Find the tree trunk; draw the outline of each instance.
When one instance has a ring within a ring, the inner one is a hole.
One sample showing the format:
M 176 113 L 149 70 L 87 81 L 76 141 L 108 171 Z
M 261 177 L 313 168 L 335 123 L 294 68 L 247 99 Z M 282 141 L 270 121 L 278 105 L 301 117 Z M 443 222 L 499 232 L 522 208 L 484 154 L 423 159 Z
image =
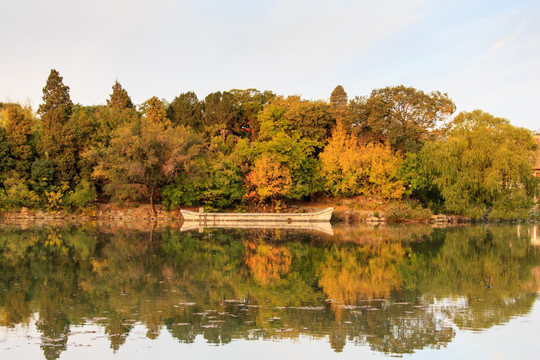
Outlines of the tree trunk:
M 153 202 L 154 194 L 154 189 L 152 186 L 150 193 L 150 202 L 152 210 L 152 212 L 155 219 L 157 217 L 157 213 L 155 207 L 154 200 Z

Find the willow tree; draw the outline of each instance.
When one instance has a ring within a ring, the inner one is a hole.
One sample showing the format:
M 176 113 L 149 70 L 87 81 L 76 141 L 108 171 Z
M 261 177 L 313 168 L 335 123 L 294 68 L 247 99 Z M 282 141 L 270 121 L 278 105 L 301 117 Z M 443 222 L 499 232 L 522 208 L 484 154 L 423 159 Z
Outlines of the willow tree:
M 199 139 L 191 129 L 183 126 L 174 126 L 165 115 L 165 109 L 161 101 L 154 96 L 144 104 L 144 115 L 120 126 L 114 131 L 110 145 L 96 169 L 94 173 L 97 177 L 103 177 L 108 182 L 105 188 L 115 199 L 121 200 L 128 190 L 132 193 L 139 193 L 147 196 L 155 216 L 156 212 L 154 201 L 161 187 L 173 181 L 179 172 L 187 171 L 192 160 L 199 153 Z
M 512 126 L 507 119 L 495 117 L 488 113 L 478 110 L 471 112 L 461 112 L 450 125 L 448 139 L 426 144 L 420 154 L 423 163 L 441 194 L 449 211 L 477 218 L 487 215 L 494 218 L 522 218 L 527 216 L 527 212 L 533 204 L 533 199 L 537 191 L 538 182 L 533 175 L 531 170 L 536 157 L 535 151 L 536 145 L 530 130 Z

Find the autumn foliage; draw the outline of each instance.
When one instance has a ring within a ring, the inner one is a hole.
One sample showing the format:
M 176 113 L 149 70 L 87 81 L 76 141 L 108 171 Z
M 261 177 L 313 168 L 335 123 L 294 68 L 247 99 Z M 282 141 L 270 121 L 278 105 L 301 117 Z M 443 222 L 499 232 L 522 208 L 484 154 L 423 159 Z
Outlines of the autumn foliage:
M 62 210 L 86 210 L 94 208 L 96 201 L 117 201 L 126 203 L 140 201 L 161 202 L 169 209 L 191 206 L 203 206 L 209 209 L 245 210 L 250 207 L 284 204 L 297 200 L 309 201 L 321 196 L 346 197 L 365 196 L 388 200 L 408 198 L 434 211 L 446 211 L 478 217 L 522 219 L 534 215 L 531 209 L 538 191 L 538 180 L 533 177 L 530 170 L 535 161 L 535 145 L 530 131 L 512 126 L 509 122 L 478 110 L 451 118 L 456 106 L 446 93 L 428 92 L 401 85 L 373 90 L 369 96 L 357 96 L 350 99 L 342 86 L 336 86 L 328 100 L 307 100 L 298 95 L 284 96 L 254 89 L 218 91 L 199 99 L 194 92 L 183 92 L 170 103 L 154 96 L 139 105 L 135 104 L 117 80 L 112 87 L 112 92 L 103 105 L 85 106 L 73 102 L 60 74 L 52 69 L 43 89 L 43 102 L 34 114 L 30 108 L 15 104 L 0 104 L 0 211 L 17 209 L 21 207 Z
M 268 199 L 287 196 L 290 191 L 292 183 L 290 171 L 279 162 L 272 155 L 265 155 L 256 160 L 252 169 L 248 174 L 246 178 L 246 183 L 248 190 L 246 197 L 251 200 L 261 202 L 261 203 Z
M 400 198 L 403 193 L 403 182 L 396 176 L 402 159 L 386 144 L 371 142 L 363 143 L 354 135 L 348 133 L 342 123 L 338 123 L 328 144 L 320 156 L 322 163 L 321 173 L 326 180 L 326 188 L 334 195 L 343 195 L 347 196 L 362 195 L 376 195 L 388 199 Z

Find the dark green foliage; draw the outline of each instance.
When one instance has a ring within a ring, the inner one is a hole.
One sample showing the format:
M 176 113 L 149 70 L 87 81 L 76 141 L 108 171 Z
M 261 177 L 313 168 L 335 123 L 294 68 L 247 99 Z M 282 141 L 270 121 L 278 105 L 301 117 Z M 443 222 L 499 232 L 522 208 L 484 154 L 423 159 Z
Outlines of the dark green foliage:
M 336 122 L 336 118 L 332 107 L 325 102 L 321 101 L 303 101 L 299 98 L 290 97 L 286 100 L 289 104 L 285 103 L 286 111 L 283 116 L 287 121 L 290 129 L 298 131 L 302 137 L 315 141 L 317 144 L 317 152 L 323 148 L 327 141 Z
M 263 106 L 276 95 L 268 91 L 261 93 L 256 89 L 238 90 L 234 89 L 230 91 L 211 93 L 204 99 L 203 131 L 210 137 L 216 135 L 224 136 L 231 134 L 243 137 L 256 137 L 259 129 L 258 113 L 263 110 Z
M 93 136 L 96 132 L 96 121 L 95 114 L 97 110 L 97 107 L 88 107 L 79 105 L 75 105 L 70 121 L 73 130 L 74 140 L 74 145 L 77 151 L 76 165 L 77 167 L 77 175 L 74 180 L 78 182 L 82 180 L 86 181 L 90 181 L 95 163 L 91 161 L 83 156 L 91 147 L 93 143 Z
M 437 186 L 433 182 L 434 178 L 427 167 L 425 159 L 423 161 L 419 154 L 413 153 L 407 153 L 398 171 L 398 175 L 405 185 L 405 194 L 413 198 L 420 200 L 436 212 L 440 211 L 443 205 L 444 201 Z
M 237 122 L 239 129 L 239 135 L 243 136 L 247 135 L 251 138 L 256 138 L 260 125 L 258 121 L 258 115 L 263 109 L 265 104 L 268 104 L 276 95 L 270 91 L 261 92 L 255 89 L 250 89 L 242 90 L 234 89 L 229 91 L 233 96 L 238 107 Z
M 448 95 L 436 91 L 428 94 L 414 88 L 399 86 L 373 90 L 368 99 L 357 98 L 355 116 L 353 124 L 361 134 L 382 142 L 388 141 L 393 148 L 405 152 L 416 152 L 421 148 L 421 144 L 431 139 L 434 131 L 444 123 L 455 111 L 455 105 Z
M 167 109 L 167 116 L 175 125 L 185 125 L 197 130 L 202 130 L 203 103 L 199 101 L 195 93 L 193 92 L 188 92 L 186 93 L 182 93 L 171 102 Z
M 164 203 L 168 208 L 174 209 L 184 206 L 204 206 L 210 209 L 227 209 L 239 205 L 245 193 L 243 175 L 238 165 L 240 161 L 237 154 L 235 137 L 231 135 L 224 140 L 220 137 L 213 137 L 205 155 L 195 162 L 192 174 L 181 174 L 174 185 L 167 186 L 163 191 Z
M 204 102 L 204 131 L 211 136 L 220 134 L 220 132 L 229 131 L 238 134 L 241 126 L 237 123 L 238 115 L 238 106 L 235 102 L 231 92 L 224 91 L 226 92 L 215 92 L 206 96 Z
M 78 150 L 76 140 L 76 129 L 70 119 L 73 112 L 73 106 L 69 94 L 69 87 L 63 84 L 62 78 L 57 71 L 53 69 L 50 74 L 45 87 L 43 89 L 43 102 L 38 109 L 38 114 L 41 116 L 40 120 L 41 132 L 41 142 L 39 148 L 40 152 L 54 164 L 55 168 L 55 182 L 58 184 L 65 182 L 71 184 L 77 175 L 77 170 Z
M 9 144 L 7 140 L 6 133 L 4 128 L 0 126 L 0 186 L 1 188 L 7 174 L 7 170 L 11 167 L 10 148 Z
M 47 191 L 50 191 L 53 185 L 54 177 L 54 164 L 46 158 L 40 158 L 42 159 L 37 159 L 33 162 L 31 167 L 30 182 L 31 185 L 34 190 L 39 193 L 42 194 Z

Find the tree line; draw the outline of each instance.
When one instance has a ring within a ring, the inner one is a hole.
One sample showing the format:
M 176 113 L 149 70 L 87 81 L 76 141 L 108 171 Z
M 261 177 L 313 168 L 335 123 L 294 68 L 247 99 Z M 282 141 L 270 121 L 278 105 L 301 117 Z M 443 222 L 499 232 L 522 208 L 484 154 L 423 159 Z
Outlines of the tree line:
M 538 180 L 532 175 L 536 146 L 530 130 L 513 126 L 508 121 L 479 110 L 454 115 L 456 107 L 448 95 L 437 91 L 427 93 L 411 87 L 396 86 L 373 90 L 369 96 L 349 98 L 342 86 L 336 86 L 328 100 L 305 100 L 298 96 L 280 96 L 272 92 L 253 89 L 214 92 L 199 100 L 194 92 L 182 93 L 169 103 L 154 96 L 136 107 L 126 90 L 116 81 L 106 105 L 90 106 L 74 104 L 60 74 L 53 68 L 43 89 L 43 101 L 34 115 L 31 108 L 12 103 L 0 104 L 0 210 L 11 210 L 22 206 L 52 210 L 89 210 L 99 201 L 162 203 L 172 209 L 184 206 L 203 206 L 214 209 L 228 209 L 270 205 L 277 210 L 290 200 L 309 200 L 322 195 L 337 197 L 371 196 L 386 200 L 412 199 L 436 211 L 446 211 L 478 218 L 530 218 L 534 198 L 538 190 Z

